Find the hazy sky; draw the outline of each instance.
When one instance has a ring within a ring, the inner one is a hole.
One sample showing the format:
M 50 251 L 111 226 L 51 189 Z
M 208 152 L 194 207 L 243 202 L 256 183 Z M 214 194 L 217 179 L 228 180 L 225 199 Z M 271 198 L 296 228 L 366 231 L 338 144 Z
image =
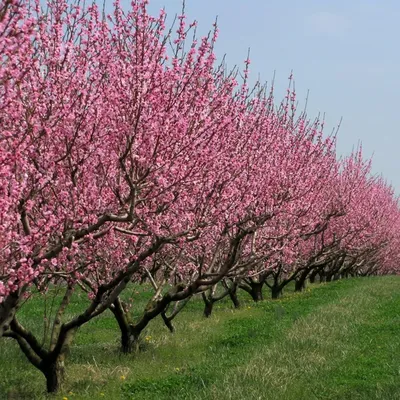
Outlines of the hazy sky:
M 276 70 L 276 85 L 279 97 L 283 96 L 290 70 L 294 71 L 298 100 L 303 100 L 310 89 L 308 113 L 311 117 L 325 111 L 328 131 L 344 117 L 338 136 L 338 151 L 339 155 L 349 153 L 358 142 L 362 141 L 365 157 L 373 156 L 373 172 L 384 175 L 400 194 L 400 160 L 398 156 L 400 144 L 400 57 L 399 47 L 400 33 L 400 2 L 395 0 L 208 0 L 186 0 L 186 10 L 189 20 L 196 19 L 199 25 L 199 32 L 202 36 L 210 29 L 217 15 L 220 32 L 216 53 L 219 58 L 226 54 L 228 66 L 242 65 L 249 47 L 251 51 L 251 74 L 255 81 L 260 74 L 262 81 L 269 81 Z M 150 13 L 157 13 L 164 5 L 170 17 L 180 12 L 182 0 L 150 0 Z

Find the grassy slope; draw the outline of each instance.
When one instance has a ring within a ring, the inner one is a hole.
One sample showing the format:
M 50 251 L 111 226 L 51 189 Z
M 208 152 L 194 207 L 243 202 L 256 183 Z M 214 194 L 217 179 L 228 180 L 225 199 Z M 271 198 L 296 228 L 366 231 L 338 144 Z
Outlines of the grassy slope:
M 78 333 L 67 367 L 68 374 L 65 389 L 56 399 L 134 399 L 314 399 L 400 399 L 400 277 L 383 277 L 346 280 L 323 285 L 312 286 L 303 294 L 290 294 L 278 301 L 267 300 L 256 305 L 243 295 L 244 304 L 241 310 L 233 311 L 229 302 L 222 302 L 208 321 L 201 318 L 202 304 L 199 300 L 191 302 L 175 321 L 177 332 L 172 336 L 157 319 L 147 330 L 146 350 L 134 356 L 118 355 L 118 330 L 111 315 L 105 315 L 82 328 Z M 13 341 L 1 340 L 0 345 L 0 399 L 44 399 L 44 380 L 41 374 L 28 364 Z M 34 301 L 25 305 L 23 322 L 40 332 L 43 324 L 35 323 L 43 316 L 41 303 Z M 144 303 L 147 293 L 133 293 L 134 302 Z M 76 298 L 73 307 L 77 311 L 82 305 L 82 299 Z

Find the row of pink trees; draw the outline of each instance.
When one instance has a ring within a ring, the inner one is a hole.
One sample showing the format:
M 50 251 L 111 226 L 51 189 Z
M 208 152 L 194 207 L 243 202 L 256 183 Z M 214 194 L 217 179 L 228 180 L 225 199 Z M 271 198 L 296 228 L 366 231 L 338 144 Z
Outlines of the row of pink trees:
M 302 290 L 308 278 L 314 283 L 317 274 L 322 282 L 350 275 L 366 275 L 396 271 L 399 253 L 398 242 L 399 217 L 397 200 L 391 188 L 381 179 L 370 175 L 370 162 L 363 162 L 360 150 L 351 156 L 335 164 L 325 186 L 303 197 L 296 212 L 292 212 L 288 220 L 280 219 L 274 229 L 281 229 L 281 223 L 291 228 L 274 237 L 279 239 L 274 243 L 275 249 L 274 254 L 266 264 L 260 264 L 257 269 L 248 273 L 241 281 L 239 286 L 250 294 L 255 301 L 262 300 L 262 289 L 264 285 L 269 286 L 273 298 L 279 297 L 287 284 L 295 280 L 295 290 Z M 308 211 L 303 214 L 304 207 Z
M 336 159 L 334 139 L 322 137 L 322 124 L 296 112 L 296 96 L 290 88 L 280 105 L 260 84 L 251 89 L 247 85 L 249 63 L 247 59 L 242 82 L 238 82 L 239 73 L 216 64 L 213 48 L 218 32 L 216 27 L 207 38 L 186 40 L 188 33 L 195 30 L 195 22 L 187 27 L 184 15 L 179 16 L 176 34 L 165 29 L 165 12 L 154 18 L 147 13 L 145 0 L 134 0 L 129 11 L 124 12 L 117 1 L 112 15 L 106 16 L 94 5 L 82 9 L 78 2 L 50 1 L 45 13 L 37 0 L 0 0 L 0 124 L 0 336 L 15 339 L 28 360 L 45 375 L 49 393 L 59 390 L 64 370 L 64 361 L 78 328 L 110 308 L 120 327 L 122 351 L 130 352 L 138 342 L 142 331 L 159 314 L 172 330 L 171 320 L 191 296 L 202 292 L 209 316 L 213 303 L 226 294 L 217 293 L 216 286 L 220 281 L 237 306 L 236 289 L 241 286 L 257 300 L 261 299 L 263 285 L 270 286 L 275 298 L 292 279 L 300 289 L 314 272 L 328 277 L 334 274 L 391 272 L 397 269 L 399 209 L 391 189 L 382 181 L 372 177 L 359 152 L 341 162 Z M 57 310 L 40 333 L 23 326 L 18 317 L 20 305 L 29 297 L 54 292 L 62 291 Z M 155 293 L 137 321 L 132 319 L 130 306 L 122 298 L 129 283 L 150 281 Z M 72 317 L 66 312 L 75 290 L 88 292 L 84 311 Z

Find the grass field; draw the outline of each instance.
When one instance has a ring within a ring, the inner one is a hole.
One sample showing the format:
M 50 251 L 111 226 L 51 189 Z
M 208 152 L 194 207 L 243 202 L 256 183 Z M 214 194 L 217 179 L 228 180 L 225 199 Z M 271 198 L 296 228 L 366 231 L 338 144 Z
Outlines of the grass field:
M 207 320 L 202 317 L 202 299 L 192 300 L 175 321 L 176 333 L 171 335 L 159 319 L 152 322 L 145 334 L 145 348 L 138 354 L 125 356 L 118 353 L 118 329 L 111 314 L 106 314 L 83 327 L 78 333 L 67 364 L 67 376 L 63 391 L 56 396 L 48 397 L 44 394 L 45 382 L 43 376 L 29 365 L 13 341 L 2 339 L 0 343 L 0 399 L 7 399 L 141 399 L 219 399 L 311 399 L 365 400 L 372 399 L 400 399 L 400 277 L 380 277 L 351 279 L 320 285 L 312 285 L 302 294 L 287 293 L 281 300 L 268 300 L 255 304 L 241 292 L 243 308 L 234 311 L 228 301 L 217 303 L 212 317 Z M 27 303 L 22 310 L 21 321 L 37 331 L 42 329 L 43 306 L 39 299 Z M 142 306 L 149 294 L 141 289 L 134 295 L 134 301 Z M 72 309 L 76 312 L 82 305 L 83 300 L 75 297 Z

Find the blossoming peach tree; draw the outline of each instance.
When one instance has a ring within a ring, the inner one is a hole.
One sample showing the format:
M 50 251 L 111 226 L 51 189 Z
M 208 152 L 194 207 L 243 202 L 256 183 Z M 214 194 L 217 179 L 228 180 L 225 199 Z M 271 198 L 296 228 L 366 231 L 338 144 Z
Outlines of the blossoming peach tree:
M 130 12 L 124 13 L 117 2 L 113 14 L 105 18 L 95 4 L 84 9 L 67 1 L 49 2 L 47 12 L 42 11 L 40 2 L 3 1 L 1 5 L 2 62 L 0 118 L 2 122 L 1 141 L 1 299 L 0 319 L 2 335 L 16 340 L 29 361 L 46 375 L 48 391 L 57 391 L 63 374 L 64 359 L 75 332 L 82 325 L 116 304 L 120 293 L 156 252 L 169 245 L 182 246 L 206 235 L 209 230 L 219 229 L 227 239 L 226 271 L 233 265 L 240 243 L 266 216 L 245 214 L 239 209 L 227 217 L 241 193 L 238 185 L 247 153 L 239 157 L 241 145 L 246 139 L 238 135 L 240 103 L 236 98 L 246 95 L 242 90 L 235 94 L 237 83 L 233 75 L 226 76 L 224 68 L 216 68 L 213 48 L 218 30 L 198 42 L 194 39 L 187 54 L 183 46 L 187 33 L 184 16 L 181 16 L 171 56 L 167 50 L 171 33 L 165 33 L 165 13 L 153 18 L 147 14 L 145 1 L 133 2 Z M 44 329 L 50 340 L 41 341 L 18 321 L 17 311 L 22 300 L 35 292 L 44 293 L 60 282 L 64 292 L 51 329 Z M 90 290 L 90 300 L 85 311 L 67 321 L 62 318 L 77 285 Z M 201 287 L 216 281 L 201 278 L 195 285 Z

